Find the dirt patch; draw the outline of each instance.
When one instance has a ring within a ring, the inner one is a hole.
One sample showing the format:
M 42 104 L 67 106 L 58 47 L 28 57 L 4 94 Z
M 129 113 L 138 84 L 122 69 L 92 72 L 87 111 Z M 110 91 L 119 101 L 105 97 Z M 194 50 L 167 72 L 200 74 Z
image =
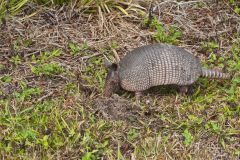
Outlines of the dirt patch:
M 98 116 L 103 118 L 104 119 L 112 121 L 124 121 L 127 125 L 132 126 L 139 128 L 149 127 L 152 131 L 156 131 L 162 128 L 166 125 L 159 117 L 160 116 L 161 106 L 158 107 L 158 109 L 150 105 L 141 105 L 123 98 L 116 94 L 113 94 L 112 97 L 108 98 L 97 98 L 97 99 L 93 101 L 93 106 L 96 110 L 96 112 Z
M 138 110 L 139 110 L 139 108 L 138 106 L 133 104 L 133 102 L 131 102 L 115 94 L 112 97 L 108 98 L 99 98 L 94 101 L 93 104 L 97 111 L 99 115 L 101 115 L 104 119 L 115 120 L 124 120 L 128 121 L 133 118 L 136 118 L 141 115 L 140 114 Z

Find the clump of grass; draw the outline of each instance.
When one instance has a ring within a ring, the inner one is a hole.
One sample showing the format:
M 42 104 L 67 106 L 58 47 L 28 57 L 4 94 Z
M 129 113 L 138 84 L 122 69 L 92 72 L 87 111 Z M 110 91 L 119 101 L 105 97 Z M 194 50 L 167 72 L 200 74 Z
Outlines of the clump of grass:
M 31 68 L 32 72 L 37 75 L 50 75 L 59 74 L 63 72 L 64 70 L 64 68 L 58 64 L 56 63 L 46 63 L 46 64 L 35 66 Z
M 64 69 L 60 64 L 56 63 L 50 63 L 50 59 L 51 61 L 52 59 L 60 56 L 61 54 L 61 50 L 59 49 L 54 49 L 53 51 L 49 52 L 41 52 L 39 56 L 32 55 L 32 62 L 37 64 L 35 65 L 37 66 L 32 66 L 31 69 L 32 73 L 33 73 L 39 76 L 40 75 L 47 75 L 59 74 L 65 71 L 64 70 Z
M 10 58 L 10 62 L 11 62 L 15 65 L 17 65 L 21 64 L 21 57 L 20 59 L 19 55 L 15 55 L 17 56 L 13 56 Z
M 202 43 L 202 46 L 203 50 L 207 51 L 208 52 L 213 52 L 217 49 L 219 49 L 219 46 L 216 42 L 212 41 L 208 41 L 210 42 L 206 42 Z
M 150 25 L 151 28 L 155 30 L 156 30 L 156 32 L 153 36 L 154 39 L 158 42 L 166 43 L 170 44 L 174 44 L 175 45 L 179 43 L 179 38 L 181 38 L 182 33 L 176 26 L 172 25 L 168 28 L 165 27 L 162 23 L 158 21 L 156 17 L 152 20 L 152 23 Z M 146 20 L 145 23 L 146 25 Z
M 47 52 L 41 52 L 39 56 L 36 57 L 35 55 L 32 55 L 32 62 L 39 64 L 50 61 L 52 59 L 60 56 L 61 54 L 61 50 L 59 49 L 55 49 L 49 52 L 45 51 Z
M 139 138 L 139 134 L 137 130 L 133 128 L 131 128 L 127 133 L 128 137 L 127 135 L 129 141 L 131 142 L 132 141 L 137 140 L 135 139 Z
M 189 131 L 188 129 L 185 129 L 183 133 L 182 134 L 184 138 L 184 142 L 183 140 L 184 145 L 188 147 L 188 146 L 192 144 L 193 140 L 193 136 L 192 135 Z
M 50 0 L 52 1 L 46 0 L 33 0 L 39 4 L 50 5 L 59 5 L 68 4 L 72 1 L 68 0 Z
M 1 77 L 0 76 L 0 81 L 3 83 L 9 83 L 14 79 L 9 75 L 5 75 Z
M 87 65 L 83 71 L 83 77 L 86 82 L 91 86 L 98 89 L 102 90 L 104 86 L 104 77 L 105 79 L 107 72 L 106 74 L 106 70 L 103 66 L 102 68 L 103 59 L 102 58 L 92 57 L 94 58 L 90 58 L 87 62 Z
M 123 1 L 125 0 L 117 0 L 119 1 L 111 0 L 104 0 L 100 1 L 96 0 L 88 0 L 84 1 L 80 1 L 78 2 L 78 6 L 83 7 L 83 8 L 86 7 L 90 8 L 86 11 L 89 12 L 97 12 L 101 17 L 103 13 L 109 13 L 115 11 L 119 11 L 125 15 L 129 15 L 129 11 L 132 11 L 137 12 L 141 14 L 144 14 L 144 12 L 140 6 L 136 4 L 135 5 L 131 5 L 131 1 L 129 0 Z
M 138 12 L 136 13 L 144 14 L 143 8 L 138 5 L 131 5 L 131 0 L 123 1 L 125 0 L 117 0 L 119 1 L 111 0 L 101 0 L 103 1 L 95 0 L 84 0 L 80 1 L 77 1 L 75 7 L 78 7 L 78 9 L 83 9 L 85 13 L 97 13 L 102 17 L 103 17 L 103 13 L 109 13 L 115 11 L 119 11 L 119 12 L 124 14 L 125 15 L 129 15 L 129 11 Z M 15 15 L 20 12 L 25 5 L 30 2 L 34 2 L 41 5 L 52 6 L 56 6 L 71 5 L 71 1 L 69 0 L 11 0 L 7 1 L 1 1 L 0 4 L 0 22 L 3 23 L 6 21 L 6 15 Z M 34 12 L 36 13 L 31 13 L 30 15 L 26 15 L 27 17 L 34 15 L 38 12 Z
M 240 14 L 240 8 L 237 2 L 237 0 L 229 0 L 229 3 L 233 6 L 234 10 L 234 12 L 238 14 L 239 16 Z
M 103 133 L 107 132 L 111 134 L 113 127 L 119 127 L 112 123 L 102 120 L 98 120 L 94 114 L 88 112 L 84 107 L 79 104 L 74 104 L 73 108 L 62 108 L 62 106 L 67 105 L 63 98 L 57 97 L 59 98 L 31 104 L 26 107 L 22 102 L 25 102 L 30 99 L 22 99 L 21 103 L 13 104 L 8 100 L 0 101 L 0 106 L 6 106 L 0 110 L 0 124 L 2 129 L 8 129 L 2 134 L 0 144 L 0 149 L 7 154 L 17 157 L 24 157 L 33 156 L 33 154 L 40 154 L 42 158 L 49 158 L 49 155 L 43 154 L 48 150 L 64 150 L 65 146 L 67 146 L 78 152 L 77 157 L 96 159 L 100 157 L 111 155 L 113 151 L 110 147 L 108 135 Z M 16 114 L 12 114 L 11 110 L 13 110 L 16 106 L 17 104 L 17 110 Z M 33 153 L 28 154 L 29 149 Z M 30 90 L 26 89 L 25 93 Z
M 14 94 L 16 98 L 17 101 L 19 101 L 23 102 L 24 100 L 28 100 L 32 98 L 32 96 L 36 95 L 40 95 L 43 91 L 39 88 L 24 88 L 22 92 L 15 92 Z
M 81 52 L 84 52 L 89 49 L 89 46 L 87 42 L 85 40 L 79 47 L 76 43 L 70 42 L 68 44 L 69 49 L 70 47 L 71 53 L 74 57 L 75 56 L 81 54 Z

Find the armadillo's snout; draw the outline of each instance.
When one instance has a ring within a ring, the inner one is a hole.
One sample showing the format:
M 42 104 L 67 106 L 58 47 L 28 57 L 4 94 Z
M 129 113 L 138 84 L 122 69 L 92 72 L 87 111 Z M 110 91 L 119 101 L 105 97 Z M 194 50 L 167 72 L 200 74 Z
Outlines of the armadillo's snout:
M 106 82 L 104 89 L 103 94 L 105 97 L 110 97 L 113 93 L 113 86 L 110 84 L 112 83 Z
M 105 85 L 104 89 L 103 94 L 105 97 L 109 97 L 114 93 L 118 91 L 120 89 L 119 80 L 116 76 L 115 79 L 107 79 Z
M 119 80 L 120 82 L 118 68 L 117 64 L 112 64 L 111 68 L 110 66 L 109 68 L 106 79 L 105 86 L 103 94 L 104 96 L 109 97 L 115 92 L 119 89 Z

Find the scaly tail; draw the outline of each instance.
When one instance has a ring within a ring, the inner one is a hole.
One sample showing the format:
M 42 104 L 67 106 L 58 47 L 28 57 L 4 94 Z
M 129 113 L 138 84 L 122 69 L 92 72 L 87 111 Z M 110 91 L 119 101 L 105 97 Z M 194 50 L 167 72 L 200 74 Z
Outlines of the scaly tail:
M 223 73 L 216 70 L 214 70 L 202 68 L 202 71 L 201 76 L 204 77 L 210 78 L 225 79 L 229 79 L 233 76 L 231 74 Z

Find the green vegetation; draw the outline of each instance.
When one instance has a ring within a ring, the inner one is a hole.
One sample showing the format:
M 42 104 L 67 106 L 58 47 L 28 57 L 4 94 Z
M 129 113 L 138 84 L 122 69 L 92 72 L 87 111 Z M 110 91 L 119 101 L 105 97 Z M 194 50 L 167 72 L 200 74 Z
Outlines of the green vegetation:
M 80 52 L 83 52 L 87 50 L 88 48 L 89 50 L 89 47 L 87 43 L 88 42 L 83 42 L 85 43 L 81 44 L 80 48 L 76 43 L 70 42 L 68 45 L 69 49 L 70 47 L 71 53 L 71 54 L 75 56 L 80 54 Z
M 22 102 L 26 100 L 27 99 L 33 98 L 31 97 L 35 95 L 40 95 L 42 91 L 40 88 L 23 88 L 23 91 L 19 93 L 17 92 L 14 93 L 14 97 L 15 96 L 17 101 L 21 101 Z
M 33 69 L 31 69 L 34 74 L 39 75 L 45 75 L 58 74 L 64 71 L 64 70 L 59 64 L 53 63 L 49 63 L 51 64 L 44 64 L 39 66 L 33 67 L 31 68 Z
M 156 17 L 155 17 L 152 22 L 150 26 L 152 28 L 156 30 L 156 32 L 153 36 L 154 39 L 158 42 L 166 43 L 170 44 L 174 44 L 175 45 L 179 43 L 179 38 L 181 37 L 182 33 L 176 26 L 172 25 L 167 29 L 162 23 L 158 21 Z M 148 21 L 143 22 L 146 24 L 147 22 Z
M 39 56 L 37 58 L 34 54 L 32 57 L 32 62 L 36 63 L 36 66 L 32 66 L 31 69 L 32 72 L 37 75 L 49 75 L 62 73 L 64 70 L 64 69 L 60 64 L 56 63 L 50 63 L 50 59 L 51 60 L 56 57 L 59 57 L 61 55 L 61 51 L 60 49 L 56 49 L 50 52 L 41 52 Z
M 87 65 L 83 71 L 83 78 L 91 87 L 96 88 L 102 90 L 105 82 L 104 81 L 106 74 L 106 69 L 102 67 L 103 61 L 103 59 L 98 59 L 100 58 L 93 57 L 88 60 Z
M 10 83 L 12 81 L 12 77 L 7 75 L 6 75 L 2 77 L 1 76 L 1 81 L 5 83 Z
M 229 0 L 229 3 L 233 6 L 234 10 L 234 12 L 240 15 L 240 7 L 236 0 Z
M 32 62 L 39 64 L 43 63 L 44 62 L 48 62 L 52 59 L 56 57 L 59 57 L 61 55 L 61 51 L 60 49 L 56 49 L 50 52 L 41 52 L 39 56 L 36 57 L 35 55 L 32 55 L 31 60 L 32 58 Z
M 184 138 L 184 145 L 187 146 L 191 145 L 192 141 L 193 141 L 193 137 L 189 131 L 188 130 L 187 128 L 186 130 L 184 130 L 183 134 L 182 134 Z
M 18 55 L 16 56 L 11 57 L 10 62 L 11 62 L 16 65 L 21 64 L 21 60 L 19 56 Z
M 211 42 L 205 42 L 202 44 L 202 48 L 208 52 L 210 52 L 210 53 L 217 49 L 219 49 L 219 45 L 215 42 L 213 41 L 209 41 Z

